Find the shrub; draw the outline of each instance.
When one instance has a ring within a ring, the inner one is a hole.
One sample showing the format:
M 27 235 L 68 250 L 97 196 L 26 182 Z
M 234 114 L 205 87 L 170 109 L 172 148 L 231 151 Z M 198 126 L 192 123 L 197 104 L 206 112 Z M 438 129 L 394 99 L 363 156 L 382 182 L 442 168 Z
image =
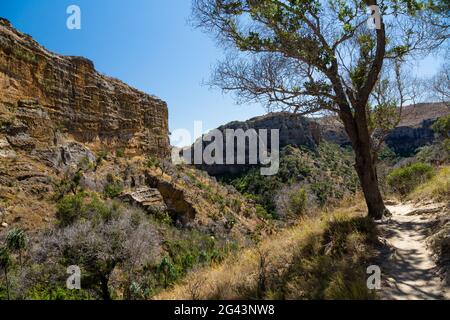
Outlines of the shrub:
M 276 199 L 277 207 L 277 213 L 278 217 L 295 217 L 303 215 L 307 211 L 308 207 L 308 194 L 305 188 L 299 185 L 295 185 L 291 186 L 288 186 L 282 189 L 277 196 L 277 201 Z
M 69 300 L 89 300 L 90 298 L 89 294 L 83 290 L 68 290 L 67 288 L 61 287 L 49 288 L 45 286 L 41 285 L 37 285 L 30 290 L 27 294 L 27 299 L 32 300 L 58 301 Z
M 258 204 L 255 206 L 256 210 L 256 215 L 261 218 L 268 220 L 272 219 L 273 217 L 268 213 L 264 207 Z
M 107 151 L 103 150 L 101 150 L 96 153 L 96 161 L 97 166 L 101 164 L 100 163 L 107 157 Z
M 419 185 L 424 182 L 430 179 L 433 175 L 433 169 L 430 165 L 423 163 L 418 162 L 401 168 L 394 169 L 387 177 L 387 184 L 394 192 L 398 193 L 403 196 L 407 195 L 412 191 Z
M 157 158 L 151 157 L 147 160 L 146 166 L 149 168 L 156 168 L 160 167 L 160 162 Z
M 111 198 L 112 199 L 117 197 L 122 193 L 124 188 L 123 187 L 122 183 L 115 181 L 116 182 L 108 183 L 104 188 L 104 194 L 107 198 Z
M 117 149 L 115 153 L 116 155 L 116 157 L 121 158 L 123 158 L 125 155 L 125 149 L 121 148 Z
M 447 115 L 447 116 L 439 118 L 433 125 L 432 128 L 436 133 L 447 139 L 449 139 L 450 137 L 450 115 Z
M 160 240 L 158 232 L 154 226 L 150 223 L 143 212 L 135 210 L 118 210 L 119 215 L 107 216 L 105 220 L 97 216 L 97 219 L 83 220 L 78 221 L 67 227 L 58 229 L 44 235 L 40 249 L 36 256 L 43 256 L 42 260 L 48 262 L 50 258 L 62 265 L 78 265 L 83 271 L 83 289 L 92 290 L 105 300 L 112 298 L 109 286 L 109 282 L 114 271 L 122 272 L 118 278 L 123 288 L 128 288 L 144 274 L 147 266 L 155 263 L 160 250 Z M 130 290 L 125 290 L 126 299 L 130 298 Z
M 6 242 L 8 248 L 13 252 L 17 252 L 19 255 L 20 264 L 22 265 L 22 251 L 26 248 L 27 244 L 27 237 L 24 231 L 20 229 L 12 229 L 7 233 Z
M 76 221 L 82 214 L 84 197 L 84 194 L 80 193 L 76 195 L 65 196 L 58 202 L 57 207 L 56 218 L 58 219 L 60 227 L 64 227 L 70 225 Z
M 289 195 L 289 202 L 292 212 L 296 215 L 301 215 L 306 211 L 307 205 L 307 194 L 305 189 L 303 188 L 299 188 L 297 189 L 292 191 Z
M 106 178 L 107 182 L 107 183 L 104 188 L 104 193 L 105 197 L 113 199 L 114 198 L 118 197 L 123 191 L 124 187 L 123 188 L 123 183 L 115 178 L 112 174 L 108 174 Z
M 86 193 L 79 193 L 77 194 L 63 197 L 57 204 L 56 219 L 57 217 L 59 227 L 67 227 L 75 223 L 76 221 L 84 219 L 102 220 L 108 220 L 112 218 L 116 215 L 118 208 L 115 203 L 108 204 L 99 199 L 96 195 L 90 195 Z

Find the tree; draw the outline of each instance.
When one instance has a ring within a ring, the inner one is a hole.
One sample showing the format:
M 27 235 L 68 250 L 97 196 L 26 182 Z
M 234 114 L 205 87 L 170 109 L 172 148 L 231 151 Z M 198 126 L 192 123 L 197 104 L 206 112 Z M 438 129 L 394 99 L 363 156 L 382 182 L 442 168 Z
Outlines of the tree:
M 11 259 L 10 254 L 8 248 L 4 247 L 0 247 L 0 268 L 4 270 L 6 286 L 8 301 L 10 298 L 9 282 L 8 277 L 8 271 L 11 264 Z
M 266 104 L 269 110 L 276 109 L 288 110 L 304 114 L 330 112 L 339 116 L 351 141 L 356 161 L 355 165 L 371 218 L 381 219 L 387 211 L 379 187 L 375 163 L 376 155 L 370 122 L 376 101 L 373 96 L 374 89 L 377 85 L 382 74 L 386 74 L 392 80 L 395 76 L 391 70 L 393 65 L 402 63 L 413 54 L 424 54 L 446 43 L 448 26 L 446 1 L 404 0 L 329 1 L 321 0 L 194 0 L 194 21 L 195 25 L 215 34 L 222 45 L 228 49 L 230 54 L 225 61 L 219 64 L 212 77 L 212 84 L 236 93 L 239 102 L 256 101 Z M 368 26 L 367 8 L 372 5 L 378 6 L 380 13 L 379 28 L 371 30 Z
M 27 239 L 26 235 L 24 231 L 20 229 L 13 229 L 8 232 L 6 239 L 6 243 L 8 248 L 13 252 L 18 252 L 20 265 L 22 266 L 22 253 L 25 248 L 27 243 Z

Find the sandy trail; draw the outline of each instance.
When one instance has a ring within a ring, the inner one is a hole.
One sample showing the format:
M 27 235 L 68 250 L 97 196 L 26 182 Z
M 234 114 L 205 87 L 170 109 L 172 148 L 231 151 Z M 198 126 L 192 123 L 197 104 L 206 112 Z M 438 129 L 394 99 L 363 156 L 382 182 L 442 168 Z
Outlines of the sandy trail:
M 381 294 L 383 299 L 406 300 L 411 300 L 424 299 L 428 300 L 443 299 L 450 299 L 450 292 L 444 288 L 441 280 L 437 273 L 437 268 L 427 247 L 426 243 L 427 231 L 429 231 L 431 220 L 430 214 L 425 212 L 434 211 L 437 205 L 424 207 L 416 207 L 411 204 L 401 204 L 388 207 L 392 214 L 392 218 L 382 223 L 381 226 L 385 237 L 394 250 L 388 256 L 382 266 L 383 277 L 384 279 Z M 416 211 L 421 209 L 422 213 Z

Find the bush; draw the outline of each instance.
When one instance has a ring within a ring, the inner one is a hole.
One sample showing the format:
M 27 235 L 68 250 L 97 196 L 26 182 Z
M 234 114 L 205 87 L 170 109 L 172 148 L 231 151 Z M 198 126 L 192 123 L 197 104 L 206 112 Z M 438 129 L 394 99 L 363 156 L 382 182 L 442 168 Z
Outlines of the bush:
M 125 149 L 121 148 L 117 149 L 115 153 L 116 155 L 116 157 L 121 158 L 123 158 L 125 155 Z
M 119 182 L 113 182 L 107 184 L 104 189 L 104 194 L 107 198 L 111 198 L 112 199 L 118 197 L 123 191 L 123 185 Z
M 58 219 L 60 227 L 64 227 L 70 225 L 76 221 L 82 214 L 84 195 L 80 193 L 81 194 L 66 196 L 64 197 L 58 202 L 57 207 L 56 218 Z
M 113 174 L 108 174 L 106 178 L 107 182 L 107 183 L 104 188 L 104 193 L 105 197 L 110 198 L 112 199 L 117 197 L 122 193 L 124 188 L 122 182 L 114 178 Z
M 305 189 L 304 188 L 300 188 L 296 190 L 295 190 L 290 194 L 289 195 L 289 200 L 292 212 L 296 215 L 301 215 L 306 212 L 307 204 L 307 194 Z
M 308 193 L 305 188 L 298 185 L 294 185 L 292 186 L 288 186 L 282 189 L 279 193 L 277 197 L 277 211 L 278 217 L 295 217 L 303 215 L 307 211 L 308 207 Z
M 394 169 L 387 177 L 387 184 L 394 192 L 398 193 L 403 196 L 407 195 L 412 191 L 419 185 L 424 182 L 430 179 L 433 175 L 433 169 L 430 165 L 423 163 L 418 162 L 401 168 Z
M 91 298 L 88 293 L 83 290 L 68 290 L 67 288 L 61 287 L 49 288 L 41 285 L 37 285 L 37 286 L 33 288 L 28 292 L 27 297 L 28 300 L 50 301 L 79 300 L 90 300 Z
M 82 219 L 107 220 L 112 218 L 118 209 L 115 204 L 109 205 L 102 201 L 95 195 L 89 195 L 85 193 L 79 193 L 77 194 L 63 197 L 58 203 L 57 206 L 56 218 L 58 219 L 58 223 L 60 227 L 67 227 Z

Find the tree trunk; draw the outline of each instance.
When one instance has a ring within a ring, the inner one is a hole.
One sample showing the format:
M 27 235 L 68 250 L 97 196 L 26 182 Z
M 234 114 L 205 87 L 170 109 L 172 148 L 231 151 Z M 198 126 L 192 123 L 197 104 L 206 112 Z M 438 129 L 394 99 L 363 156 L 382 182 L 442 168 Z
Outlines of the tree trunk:
M 102 294 L 103 301 L 104 300 L 108 301 L 112 299 L 111 298 L 108 285 L 109 279 L 109 277 L 102 277 L 100 281 L 100 285 Z
M 388 214 L 388 210 L 385 206 L 379 187 L 376 169 L 371 152 L 365 145 L 354 147 L 356 161 L 355 168 L 357 172 L 364 195 L 368 209 L 368 215 L 376 220 L 382 219 L 385 214 Z
M 384 203 L 379 187 L 374 155 L 373 157 L 372 144 L 367 122 L 365 107 L 357 108 L 353 115 L 348 106 L 343 106 L 341 109 L 340 117 L 344 124 L 347 133 L 350 139 L 355 155 L 355 166 L 360 182 L 368 209 L 368 215 L 376 220 L 382 219 L 384 215 L 390 215 Z
M 4 271 L 5 275 L 6 287 L 7 293 L 7 297 L 9 301 L 10 299 L 10 293 L 9 284 L 8 277 L 7 268 L 6 266 Z

